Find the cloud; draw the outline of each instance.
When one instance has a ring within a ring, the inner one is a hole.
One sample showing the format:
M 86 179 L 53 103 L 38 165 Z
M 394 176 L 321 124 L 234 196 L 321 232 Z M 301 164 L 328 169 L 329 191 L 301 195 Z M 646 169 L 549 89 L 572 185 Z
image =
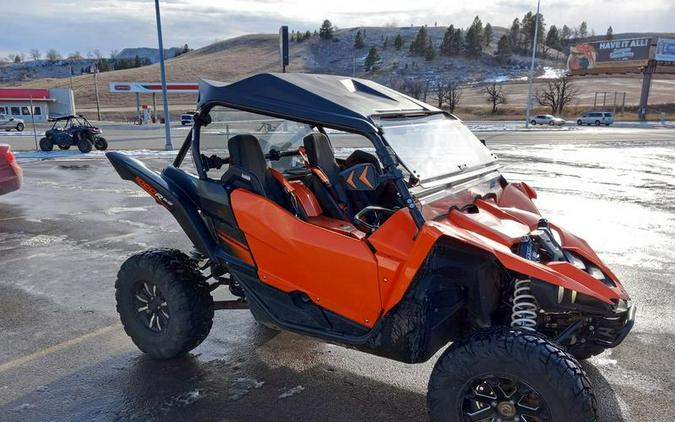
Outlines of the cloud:
M 509 26 L 515 17 L 521 18 L 527 11 L 536 9 L 536 1 L 478 0 L 462 3 L 434 0 L 418 0 L 414 2 L 399 0 L 344 0 L 338 1 L 316 0 L 309 2 L 305 0 L 233 0 L 226 2 L 215 0 L 161 0 L 165 46 L 177 46 L 187 43 L 192 47 L 199 47 L 217 40 L 248 33 L 274 33 L 282 23 L 289 25 L 291 29 L 315 30 L 326 17 L 340 27 L 393 24 L 400 26 L 429 24 L 468 26 L 475 15 L 496 26 Z M 150 0 L 101 0 L 81 1 L 23 0 L 21 4 L 3 17 L 3 33 L 13 35 L 11 43 L 3 42 L 0 48 L 0 55 L 16 52 L 26 52 L 32 48 L 46 49 L 55 48 L 65 55 L 76 50 L 82 53 L 96 49 L 105 52 L 126 47 L 155 46 L 157 42 L 155 25 L 154 2 Z M 542 2 L 542 12 L 547 24 L 577 26 L 583 19 L 598 33 L 603 33 L 610 24 L 615 32 L 674 31 L 675 7 L 670 0 L 643 0 L 639 2 L 623 0 L 601 1 L 574 0 L 558 1 Z

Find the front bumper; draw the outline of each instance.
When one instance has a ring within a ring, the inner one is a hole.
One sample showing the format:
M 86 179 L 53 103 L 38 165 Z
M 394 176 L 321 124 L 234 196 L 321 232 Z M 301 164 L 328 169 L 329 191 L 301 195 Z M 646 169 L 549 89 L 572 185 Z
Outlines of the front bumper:
M 628 305 L 628 308 L 623 312 L 615 317 L 606 317 L 598 318 L 595 322 L 596 326 L 593 341 L 598 344 L 606 348 L 612 348 L 621 344 L 633 327 L 635 322 L 636 305 Z

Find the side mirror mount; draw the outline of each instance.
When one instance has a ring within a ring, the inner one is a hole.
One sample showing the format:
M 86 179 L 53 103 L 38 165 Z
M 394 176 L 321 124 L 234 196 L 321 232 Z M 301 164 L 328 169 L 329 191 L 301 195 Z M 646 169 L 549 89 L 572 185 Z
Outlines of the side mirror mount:
M 348 190 L 359 191 L 373 191 L 380 185 L 381 181 L 376 168 L 372 163 L 363 163 L 352 166 L 339 173 L 343 179 Z

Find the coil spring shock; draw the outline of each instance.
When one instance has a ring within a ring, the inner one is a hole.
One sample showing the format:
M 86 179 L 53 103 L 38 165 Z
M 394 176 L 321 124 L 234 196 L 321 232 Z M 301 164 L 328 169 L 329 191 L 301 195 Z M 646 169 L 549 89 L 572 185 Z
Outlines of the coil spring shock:
M 535 297 L 531 294 L 529 278 L 515 281 L 515 286 L 513 294 L 512 315 L 511 327 L 515 328 L 519 328 L 524 330 L 535 331 L 537 323 L 537 306 L 535 302 Z

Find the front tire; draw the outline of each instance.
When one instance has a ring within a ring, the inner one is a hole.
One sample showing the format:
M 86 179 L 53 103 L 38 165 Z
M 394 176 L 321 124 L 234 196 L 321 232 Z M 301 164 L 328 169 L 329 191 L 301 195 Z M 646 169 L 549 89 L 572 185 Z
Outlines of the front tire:
M 577 125 L 581 126 L 583 123 L 581 119 L 578 119 L 577 121 Z
M 118 273 L 116 284 L 117 309 L 125 331 L 140 350 L 157 359 L 170 359 L 184 354 L 195 348 L 207 337 L 212 325 L 214 311 L 212 298 L 203 276 L 198 270 L 194 261 L 182 252 L 172 249 L 157 249 L 146 251 L 132 256 L 125 261 Z
M 39 146 L 41 150 L 47 152 L 52 151 L 54 146 L 53 142 L 46 137 L 42 137 L 39 142 Z
M 531 420 L 564 421 L 595 421 L 597 417 L 597 404 L 588 379 L 576 360 L 552 343 L 536 335 L 504 328 L 476 332 L 466 339 L 453 344 L 444 352 L 435 366 L 430 379 L 427 398 L 430 417 L 433 422 L 443 422 L 473 420 Z
M 98 136 L 95 139 L 94 143 L 94 147 L 98 150 L 103 151 L 107 149 L 108 148 L 108 144 L 105 138 Z
M 22 123 L 18 123 L 16 127 L 16 129 L 19 133 L 20 132 L 24 130 L 24 124 Z
M 537 122 L 535 120 L 531 120 L 531 122 L 530 123 L 534 126 L 536 126 Z

